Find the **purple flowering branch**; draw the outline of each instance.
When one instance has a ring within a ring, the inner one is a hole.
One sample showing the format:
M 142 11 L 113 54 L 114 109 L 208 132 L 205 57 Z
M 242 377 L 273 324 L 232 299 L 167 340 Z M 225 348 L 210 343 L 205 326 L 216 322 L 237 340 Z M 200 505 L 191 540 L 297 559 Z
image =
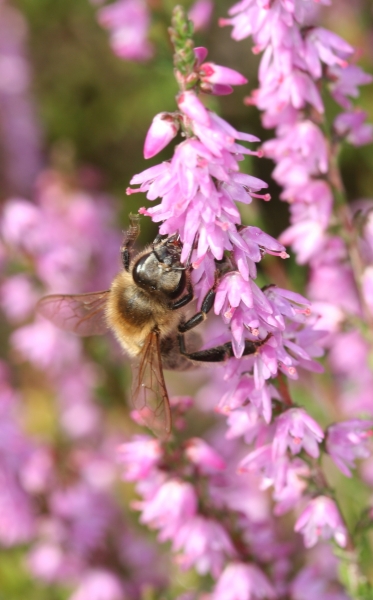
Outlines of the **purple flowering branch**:
M 279 238 L 283 243 L 292 245 L 300 264 L 309 263 L 311 268 L 309 292 L 314 301 L 314 309 L 320 313 L 319 326 L 330 332 L 326 342 L 330 350 L 331 363 L 340 383 L 342 408 L 355 416 L 357 411 L 372 415 L 370 396 L 372 377 L 368 359 L 371 346 L 372 317 L 371 292 L 371 255 L 365 249 L 369 242 L 369 222 L 372 202 L 353 211 L 348 206 L 338 165 L 338 158 L 342 144 L 346 142 L 358 146 L 372 141 L 373 127 L 365 123 L 366 114 L 354 106 L 353 100 L 359 95 L 358 86 L 372 82 L 372 78 L 353 63 L 353 48 L 338 35 L 315 24 L 318 12 L 316 1 L 280 1 L 243 0 L 230 9 L 230 19 L 221 19 L 221 25 L 233 25 L 232 37 L 237 40 L 250 36 L 254 39 L 254 53 L 263 52 L 259 70 L 259 87 L 247 101 L 263 111 L 263 126 L 275 129 L 276 137 L 263 145 L 264 154 L 276 162 L 273 178 L 284 188 L 280 198 L 290 203 L 291 225 Z M 345 475 L 350 476 L 349 457 L 366 454 L 366 429 L 371 429 L 371 422 L 351 420 L 328 427 L 326 450 Z M 363 576 L 354 577 L 357 558 L 345 560 L 350 576 L 344 578 L 352 597 L 361 597 L 365 583 Z M 346 343 L 351 338 L 359 349 L 359 384 L 353 366 L 342 365 L 342 344 L 354 355 L 354 348 Z M 322 99 L 328 91 L 342 110 L 330 125 Z M 301 516 L 296 528 L 301 529 L 306 522 Z M 339 451 L 333 447 L 333 440 L 338 440 Z M 356 330 L 351 333 L 344 331 L 352 325 Z M 320 4 L 331 4 L 328 0 Z M 360 219 L 360 232 L 357 226 Z
M 0 307 L 12 328 L 8 341 L 13 361 L 9 361 L 15 373 L 22 369 L 20 363 L 26 360 L 37 375 L 38 384 L 36 398 L 55 399 L 56 434 L 53 439 L 27 436 L 22 430 L 17 413 L 24 411 L 24 390 L 12 389 L 11 376 L 0 363 L 0 468 L 1 490 L 0 544 L 6 548 L 27 544 L 25 564 L 32 577 L 48 586 L 64 586 L 70 588 L 70 600 L 104 597 L 110 600 L 120 600 L 127 594 L 138 595 L 143 584 L 158 586 L 164 584 L 156 572 L 157 560 L 152 547 L 131 530 L 114 495 L 115 467 L 113 459 L 119 433 L 103 425 L 104 411 L 96 402 L 95 389 L 100 379 L 100 367 L 85 353 L 81 340 L 57 329 L 41 318 L 30 322 L 38 298 L 45 291 L 77 291 L 84 284 L 95 289 L 107 286 L 106 276 L 114 275 L 121 235 L 110 226 L 114 214 L 111 199 L 97 193 L 89 193 L 54 171 L 40 173 L 34 201 L 13 197 L 5 202 L 0 222 L 1 273 L 0 280 Z M 32 401 L 32 413 L 38 413 L 38 402 Z
M 311 358 L 323 354 L 318 340 L 325 334 L 310 319 L 310 303 L 300 295 L 271 285 L 260 290 L 255 283 L 257 264 L 266 252 L 286 258 L 285 248 L 257 227 L 242 225 L 235 201 L 250 203 L 253 197 L 269 200 L 269 196 L 256 193 L 267 184 L 251 176 L 240 173 L 238 163 L 245 154 L 261 154 L 249 150 L 237 141 L 255 141 L 254 137 L 237 131 L 206 107 L 199 98 L 200 93 L 224 94 L 232 92 L 231 86 L 246 82 L 236 71 L 206 62 L 207 49 L 193 47 L 192 30 L 181 9 L 175 9 L 171 35 L 175 48 L 175 75 L 181 89 L 177 97 L 178 110 L 173 113 L 161 113 L 155 117 L 145 140 L 144 153 L 146 159 L 154 156 L 180 134 L 183 140 L 175 148 L 173 158 L 133 177 L 130 183 L 140 185 L 138 189 L 128 188 L 127 193 L 146 192 L 148 200 L 163 199 L 156 207 L 139 209 L 156 222 L 161 222 L 160 234 L 171 235 L 178 232 L 184 245 L 182 260 L 192 253 L 194 291 L 199 304 L 212 286 L 216 285 L 215 314 L 220 315 L 222 324 L 216 327 L 217 337 L 206 343 L 206 347 L 231 342 L 234 356 L 217 371 L 214 381 L 200 393 L 205 397 L 216 395 L 221 398 L 216 410 L 228 416 L 227 440 L 242 438 L 255 448 L 239 463 L 239 473 L 258 476 L 263 490 L 273 486 L 274 514 L 279 516 L 309 499 L 295 526 L 295 530 L 302 532 L 306 547 L 312 546 L 320 539 L 333 539 L 339 547 L 351 549 L 351 539 L 319 465 L 320 445 L 325 436 L 321 427 L 304 410 L 293 404 L 285 378 L 298 378 L 298 367 L 320 372 L 320 366 Z M 142 511 L 141 520 L 160 531 L 159 540 L 172 539 L 174 552 L 182 551 L 178 562 L 188 569 L 193 563 L 201 574 L 206 567 L 218 581 L 214 592 L 216 599 L 231 579 L 230 563 L 222 573 L 224 561 L 242 561 L 249 556 L 239 540 L 240 556 L 234 543 L 237 533 L 205 497 L 194 477 L 186 484 L 187 471 L 175 468 L 177 457 L 172 456 L 172 470 L 159 447 L 155 462 L 158 468 L 151 475 L 155 486 L 137 487 L 144 500 L 136 506 Z M 368 455 L 365 432 L 372 422 L 357 421 L 347 424 L 350 435 L 344 438 L 337 425 L 327 433 L 327 450 L 344 473 L 356 458 Z M 124 461 L 133 480 L 140 481 L 149 477 L 150 471 L 132 473 L 130 464 L 136 460 L 135 447 L 124 445 Z M 171 483 L 177 497 L 173 502 L 176 511 L 173 525 L 165 518 L 163 501 L 168 495 Z M 204 442 L 193 440 L 190 447 L 199 449 L 200 468 L 210 470 L 213 450 L 202 452 Z M 201 554 L 195 554 L 185 541 L 192 530 L 200 540 Z M 208 540 L 213 535 L 220 539 L 219 551 L 215 556 Z M 313 162 L 325 161 L 322 154 L 316 157 L 318 135 L 315 131 Z M 256 352 L 248 355 L 245 351 L 248 343 L 258 342 Z M 196 498 L 203 515 L 205 503 L 211 523 L 198 513 Z M 143 455 L 143 442 L 136 443 L 136 451 Z M 232 507 L 224 501 L 224 511 L 231 515 Z M 296 142 L 301 149 L 303 131 Z M 268 587 L 264 593 L 271 597 L 272 592 Z M 339 459 L 345 452 L 346 464 Z M 215 456 L 213 463 L 219 465 L 219 458 Z M 159 464 L 159 452 L 163 457 Z

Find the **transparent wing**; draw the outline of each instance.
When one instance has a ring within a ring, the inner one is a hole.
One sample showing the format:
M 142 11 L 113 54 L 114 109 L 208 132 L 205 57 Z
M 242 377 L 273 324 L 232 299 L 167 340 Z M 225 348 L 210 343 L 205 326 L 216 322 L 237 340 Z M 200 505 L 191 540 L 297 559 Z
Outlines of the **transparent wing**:
M 159 343 L 159 336 L 157 332 L 151 332 L 147 338 L 140 359 L 133 366 L 132 400 L 135 408 L 140 414 L 146 425 L 160 438 L 166 439 L 171 431 L 171 414 L 168 395 L 164 379 L 161 358 Z
M 39 301 L 36 308 L 37 312 L 49 320 L 58 327 L 64 330 L 83 336 L 103 334 L 107 331 L 107 327 L 104 310 L 110 290 L 92 293 L 72 295 L 65 295 L 57 294 L 46 296 Z

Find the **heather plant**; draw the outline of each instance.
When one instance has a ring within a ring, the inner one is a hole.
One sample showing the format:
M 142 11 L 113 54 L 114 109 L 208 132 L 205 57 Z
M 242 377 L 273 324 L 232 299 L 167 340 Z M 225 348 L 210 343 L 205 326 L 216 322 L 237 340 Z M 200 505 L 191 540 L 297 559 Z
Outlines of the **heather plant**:
M 352 511 L 344 479 L 353 477 L 360 495 L 371 486 L 372 376 L 370 367 L 372 318 L 371 201 L 359 199 L 349 206 L 337 162 L 344 142 L 359 146 L 370 141 L 372 129 L 350 98 L 358 98 L 358 86 L 371 80 L 352 60 L 353 48 L 339 36 L 319 26 L 318 1 L 244 0 L 230 9 L 230 18 L 220 22 L 232 26 L 235 40 L 252 35 L 255 53 L 264 52 L 259 69 L 259 87 L 246 102 L 262 111 L 263 126 L 275 129 L 275 137 L 261 144 L 257 136 L 237 129 L 216 113 L 217 99 L 248 83 L 240 72 L 208 60 L 208 49 L 194 44 L 193 25 L 183 8 L 175 7 L 169 32 L 174 52 L 174 72 L 178 88 L 175 107 L 168 106 L 154 117 L 145 137 L 143 155 L 153 164 L 131 178 L 126 197 L 146 221 L 157 224 L 159 235 L 178 234 L 183 245 L 182 260 L 189 262 L 197 312 L 207 294 L 214 291 L 214 303 L 202 330 L 204 348 L 222 348 L 224 360 L 181 376 L 166 373 L 174 424 L 169 439 L 158 439 L 145 429 L 140 416 L 121 403 L 129 382 L 122 375 L 124 359 L 110 341 L 83 342 L 32 313 L 38 297 L 49 292 L 82 292 L 107 288 L 119 265 L 120 235 L 112 197 L 86 188 L 77 177 L 57 169 L 41 171 L 34 193 L 27 199 L 8 198 L 1 213 L 1 308 L 7 320 L 10 369 L 1 367 L 0 454 L 1 493 L 0 544 L 6 548 L 24 548 L 24 569 L 54 595 L 71 600 L 108 600 L 165 598 L 227 600 L 271 599 L 326 600 L 369 599 L 373 594 L 367 548 L 372 510 L 367 493 Z M 112 3 L 95 2 L 99 23 L 109 31 L 111 48 L 120 59 L 144 62 L 156 53 L 148 35 L 154 3 L 117 0 Z M 283 187 L 280 198 L 290 203 L 291 225 L 277 240 L 256 217 L 261 203 L 272 206 L 267 182 L 253 174 L 269 157 L 277 163 L 272 177 Z M 36 411 L 41 398 L 54 399 L 54 434 L 27 429 L 24 413 Z M 305 297 L 284 273 L 292 252 L 300 265 L 309 265 Z M 203 28 L 211 17 L 211 3 L 199 0 L 188 12 L 196 27 Z M 30 400 L 21 378 L 33 376 L 39 379 Z M 344 112 L 324 108 L 327 89 Z M 356 475 L 357 459 L 365 459 L 362 475 Z M 145 537 L 146 528 L 156 533 L 156 544 Z

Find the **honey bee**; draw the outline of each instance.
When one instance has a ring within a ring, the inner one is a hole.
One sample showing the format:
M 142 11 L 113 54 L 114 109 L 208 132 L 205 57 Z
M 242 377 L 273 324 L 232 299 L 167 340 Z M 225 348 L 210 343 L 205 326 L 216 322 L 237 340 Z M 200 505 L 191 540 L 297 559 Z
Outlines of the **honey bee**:
M 189 258 L 185 264 L 180 263 L 182 244 L 177 234 L 164 238 L 157 236 L 153 243 L 137 254 L 133 254 L 133 246 L 140 232 L 139 215 L 130 215 L 130 227 L 125 236 L 121 249 L 123 268 L 114 279 L 109 290 L 83 294 L 55 294 L 43 297 L 37 304 L 37 311 L 60 328 L 82 336 L 102 334 L 111 329 L 122 347 L 132 360 L 133 364 L 132 402 L 145 424 L 161 438 L 167 438 L 171 431 L 171 411 L 162 368 L 183 371 L 200 362 L 221 362 L 234 355 L 230 342 L 210 349 L 190 352 L 186 352 L 184 334 L 203 321 L 213 306 L 215 295 L 215 286 L 206 294 L 199 312 L 187 320 L 184 307 L 192 301 L 194 296 L 191 281 L 191 269 Z M 253 354 L 267 339 L 256 342 L 246 340 L 244 354 Z M 192 331 L 187 345 L 198 348 L 199 336 Z

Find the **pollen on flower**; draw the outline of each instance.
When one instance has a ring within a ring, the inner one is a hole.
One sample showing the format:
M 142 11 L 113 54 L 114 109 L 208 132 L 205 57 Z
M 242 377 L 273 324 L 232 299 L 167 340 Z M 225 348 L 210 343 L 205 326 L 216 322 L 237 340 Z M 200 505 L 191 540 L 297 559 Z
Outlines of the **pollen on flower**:
M 290 377 L 296 377 L 297 375 L 297 371 L 294 366 L 289 366 L 289 367 L 282 363 L 281 366 L 280 364 L 282 370 L 286 372 Z
M 233 316 L 235 312 L 236 308 L 231 306 L 224 314 L 224 317 L 228 319 L 231 319 Z
M 150 216 L 150 214 L 146 208 L 144 207 L 142 207 L 138 209 L 138 213 L 146 216 Z
M 253 192 L 250 192 L 250 196 L 254 197 L 255 198 L 262 199 L 263 201 L 267 201 L 271 200 L 271 195 L 267 193 L 268 194 L 261 195 L 263 194 L 257 194 Z

